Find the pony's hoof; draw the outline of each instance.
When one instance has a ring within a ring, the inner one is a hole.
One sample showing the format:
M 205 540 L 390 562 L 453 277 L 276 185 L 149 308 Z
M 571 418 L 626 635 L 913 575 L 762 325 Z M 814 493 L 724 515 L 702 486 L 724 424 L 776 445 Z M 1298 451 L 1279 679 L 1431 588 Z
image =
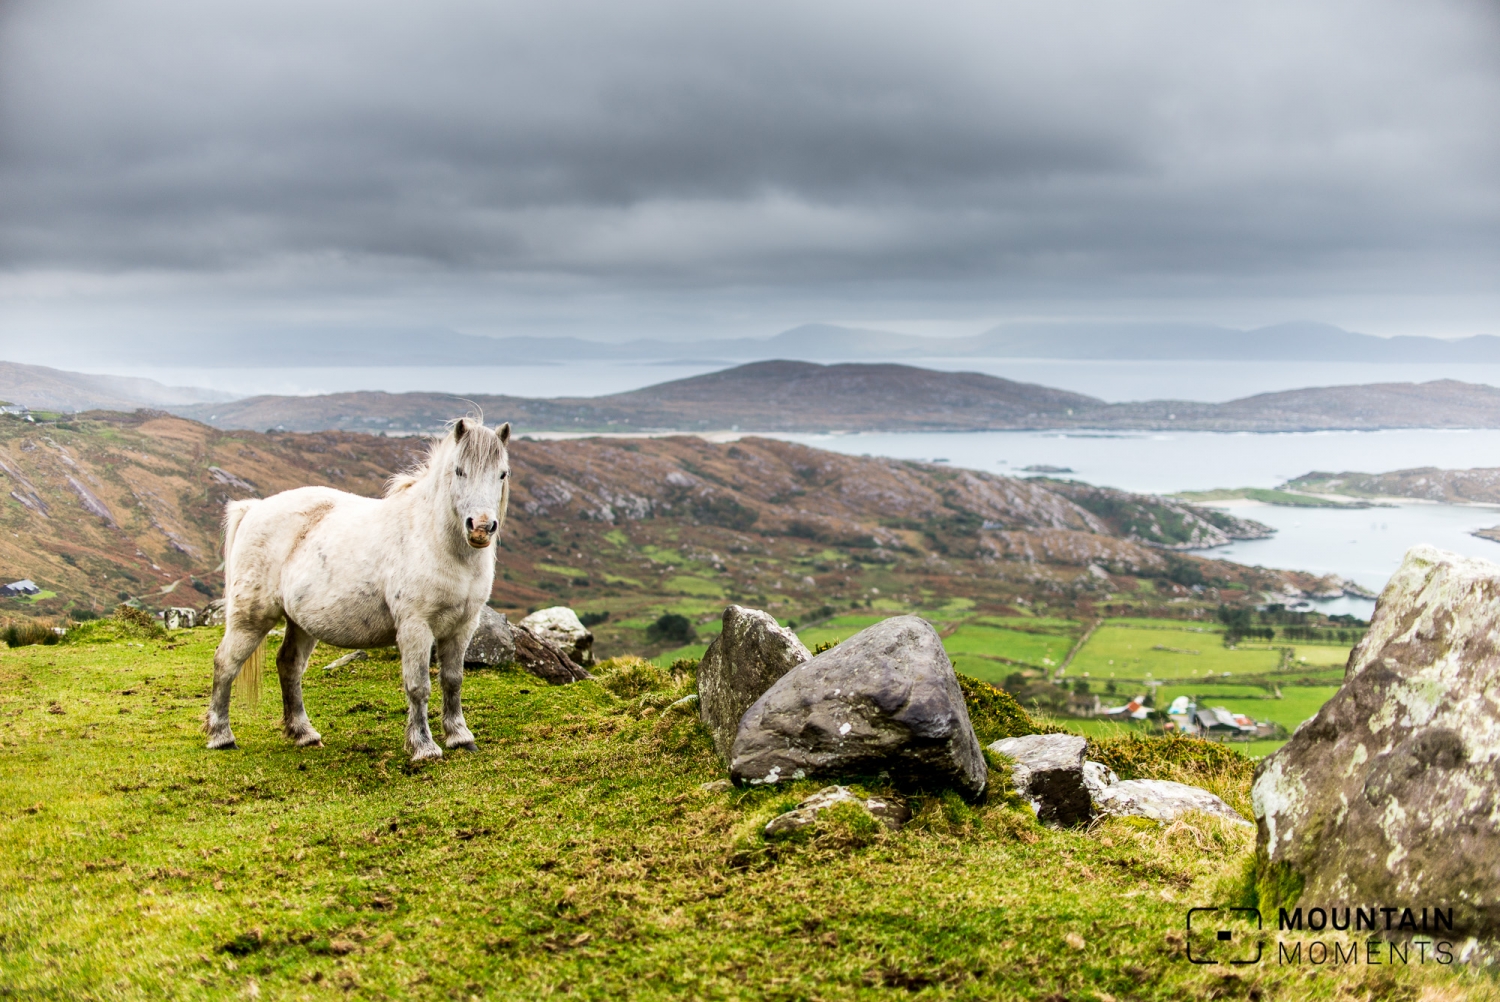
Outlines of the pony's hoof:
M 237 744 L 232 735 L 226 738 L 218 738 L 212 739 L 208 742 L 206 747 L 210 750 L 237 750 Z
M 472 739 L 467 741 L 455 743 L 449 742 L 446 746 L 451 750 L 463 750 L 469 752 L 478 752 L 477 743 Z
M 304 748 L 309 747 L 323 747 L 323 741 L 321 735 L 317 732 L 309 729 L 309 730 L 293 733 L 287 735 L 294 743 L 298 747 Z
M 442 759 L 443 751 L 434 743 L 413 750 L 411 759 L 412 763 L 430 760 Z
M 446 736 L 445 744 L 448 749 L 463 749 L 471 751 L 477 750 L 475 739 L 471 732 L 464 728 Z

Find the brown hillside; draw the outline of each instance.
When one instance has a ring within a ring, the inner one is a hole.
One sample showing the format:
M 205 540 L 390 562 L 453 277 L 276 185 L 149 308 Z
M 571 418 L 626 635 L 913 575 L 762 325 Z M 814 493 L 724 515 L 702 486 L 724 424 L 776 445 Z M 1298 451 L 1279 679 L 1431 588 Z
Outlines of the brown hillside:
M 1068 484 L 1046 484 L 923 464 L 837 455 L 775 440 L 748 439 L 729 445 L 681 438 L 516 441 L 512 449 L 516 488 L 502 548 L 494 601 L 512 609 L 617 596 L 616 608 L 694 595 L 710 604 L 735 599 L 796 608 L 890 592 L 983 595 L 998 603 L 1029 595 L 1100 595 L 1120 587 L 1090 564 L 1126 581 L 1141 576 L 1278 588 L 1287 575 L 1177 557 L 1163 549 L 1258 534 L 1264 528 L 1176 502 Z M 224 501 L 315 483 L 376 495 L 387 476 L 420 456 L 422 441 L 354 434 L 225 432 L 170 415 L 94 413 L 72 421 L 33 425 L 12 417 L 0 419 L 0 475 L 7 481 L 0 575 L 32 578 L 56 598 L 2 600 L 12 615 L 104 611 L 126 597 L 151 607 L 200 604 L 220 590 L 219 519 Z M 1182 579 L 1183 561 L 1206 569 Z

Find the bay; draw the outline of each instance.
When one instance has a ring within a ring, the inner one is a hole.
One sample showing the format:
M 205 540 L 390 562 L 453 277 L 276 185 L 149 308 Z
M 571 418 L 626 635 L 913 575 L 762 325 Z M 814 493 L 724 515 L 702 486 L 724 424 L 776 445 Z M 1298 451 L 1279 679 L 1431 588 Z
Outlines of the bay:
M 776 436 L 840 453 L 920 460 L 1022 477 L 1042 474 L 1025 467 L 1048 466 L 1070 471 L 1046 474 L 1137 492 L 1161 494 L 1218 488 L 1272 487 L 1312 470 L 1378 472 L 1425 466 L 1447 469 L 1500 465 L 1500 430 L 1410 430 L 1268 434 L 1194 432 L 1108 433 L 1066 432 L 892 433 Z M 1500 561 L 1500 544 L 1470 535 L 1474 530 L 1500 524 L 1500 507 L 1402 501 L 1391 506 L 1363 509 L 1314 509 L 1231 501 L 1220 506 L 1278 529 L 1270 539 L 1239 542 L 1201 554 L 1247 564 L 1337 574 L 1378 592 L 1412 545 L 1427 543 L 1469 556 Z M 1374 604 L 1368 600 L 1345 598 L 1319 605 L 1324 612 L 1348 612 L 1367 617 Z

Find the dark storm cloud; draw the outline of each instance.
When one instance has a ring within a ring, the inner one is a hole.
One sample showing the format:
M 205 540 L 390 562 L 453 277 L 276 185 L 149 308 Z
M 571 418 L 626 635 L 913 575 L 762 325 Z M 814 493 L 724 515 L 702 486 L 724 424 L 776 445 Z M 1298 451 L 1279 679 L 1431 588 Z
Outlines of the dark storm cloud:
M 13 287 L 34 275 L 91 275 L 121 295 L 134 274 L 200 291 L 237 284 L 344 295 L 365 271 L 389 289 L 436 280 L 482 298 L 486 282 L 556 282 L 587 290 L 765 288 L 841 301 L 873 282 L 893 283 L 908 304 L 952 295 L 980 299 L 1030 285 L 1065 295 L 1139 286 L 1164 297 L 1404 290 L 1417 295 L 1487 291 L 1500 245 L 1500 38 L 1491 6 L 1477 3 L 1105 3 L 957 4 L 356 2 L 21 0 L 0 13 L 0 259 Z

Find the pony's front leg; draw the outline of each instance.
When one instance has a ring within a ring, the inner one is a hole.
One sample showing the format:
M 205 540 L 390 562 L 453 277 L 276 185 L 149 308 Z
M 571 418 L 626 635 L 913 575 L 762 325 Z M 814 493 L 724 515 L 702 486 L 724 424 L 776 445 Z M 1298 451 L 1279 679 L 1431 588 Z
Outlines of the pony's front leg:
M 442 749 L 433 741 L 428 722 L 428 705 L 431 687 L 429 673 L 429 665 L 434 634 L 425 623 L 415 621 L 403 624 L 398 629 L 397 641 L 403 664 L 403 682 L 408 701 L 408 718 L 406 730 L 406 746 L 415 762 L 442 757 Z
M 266 630 L 251 630 L 232 623 L 227 625 L 225 633 L 215 652 L 213 682 L 211 700 L 205 723 L 208 749 L 233 749 L 238 747 L 230 726 L 229 709 L 233 683 L 244 664 L 257 649 L 265 637 Z
M 288 618 L 285 636 L 277 657 L 277 667 L 283 701 L 283 731 L 298 747 L 321 746 L 322 738 L 310 723 L 303 704 L 302 679 L 308 662 L 317 643 L 316 639 Z
M 463 657 L 467 647 L 467 635 L 459 635 L 439 642 L 438 649 L 440 668 L 440 680 L 443 696 L 443 711 L 442 718 L 446 748 L 464 748 L 475 751 L 475 739 L 466 724 L 462 710 L 461 695 L 464 666 Z

